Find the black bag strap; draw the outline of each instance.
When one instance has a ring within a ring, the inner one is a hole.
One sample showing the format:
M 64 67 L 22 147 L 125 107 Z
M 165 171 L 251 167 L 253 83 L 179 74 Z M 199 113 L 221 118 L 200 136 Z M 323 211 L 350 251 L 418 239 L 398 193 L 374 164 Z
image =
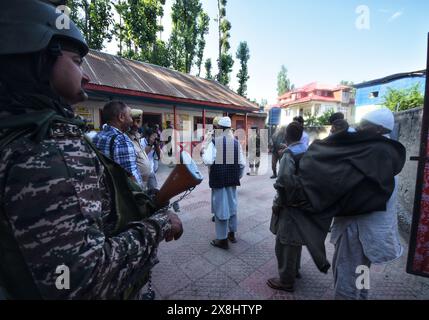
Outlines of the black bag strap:
M 119 134 L 116 134 L 112 136 L 110 141 L 109 144 L 109 154 L 111 159 L 114 160 L 114 145 L 115 141 Z

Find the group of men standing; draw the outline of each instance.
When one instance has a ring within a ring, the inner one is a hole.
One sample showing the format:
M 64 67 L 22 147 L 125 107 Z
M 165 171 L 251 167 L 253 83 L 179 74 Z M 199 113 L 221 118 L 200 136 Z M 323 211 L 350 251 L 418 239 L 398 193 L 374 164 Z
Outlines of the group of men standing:
M 159 159 L 160 155 L 160 149 L 158 132 L 150 128 L 145 129 L 143 137 L 141 133 L 143 110 L 136 109 L 132 109 L 124 103 L 120 101 L 110 101 L 104 107 L 102 112 L 105 123 L 101 131 L 94 136 L 92 140 L 96 147 L 106 155 L 119 164 L 132 175 L 136 182 L 145 190 L 151 190 L 159 188 L 156 176 L 157 166 L 156 158 Z
M 292 292 L 295 288 L 295 279 L 302 277 L 299 272 L 302 246 L 306 244 L 320 271 L 325 272 L 329 269 L 329 264 L 326 260 L 323 242 L 330 228 L 331 232 L 331 243 L 335 245 L 335 251 L 332 263 L 334 278 L 335 299 L 368 299 L 368 284 L 359 286 L 356 281 L 363 267 L 369 269 L 371 264 L 384 263 L 398 258 L 403 253 L 399 238 L 395 206 L 396 188 L 395 176 L 400 172 L 404 163 L 405 148 L 399 143 L 388 138 L 394 127 L 394 117 L 390 110 L 383 108 L 366 114 L 356 129 L 349 127 L 342 114 L 338 113 L 331 117 L 332 130 L 329 137 L 323 140 L 314 142 L 307 152 L 307 146 L 302 142 L 303 128 L 299 122 L 295 121 L 288 125 L 285 131 L 285 147 L 281 157 L 279 173 L 274 186 L 277 192 L 273 204 L 270 230 L 276 235 L 275 251 L 278 263 L 278 277 L 268 279 L 267 284 L 274 289 Z
M 183 232 L 181 221 L 173 212 L 156 212 L 151 216 L 135 220 L 113 234 L 107 228 L 108 223 L 118 217 L 117 193 L 104 156 L 111 159 L 127 172 L 140 187 L 139 191 L 156 188 L 155 165 L 149 162 L 151 152 L 157 153 L 157 135 L 150 133 L 142 140 L 138 133 L 142 114 L 117 101 L 109 102 L 103 109 L 106 125 L 91 141 L 84 136 L 85 124 L 75 117 L 71 106 L 88 98 L 83 87 L 89 80 L 82 68 L 82 62 L 89 49 L 81 33 L 72 21 L 67 29 L 57 28 L 55 23 L 62 15 L 51 5 L 41 0 L 0 2 L 0 120 L 0 298 L 29 299 L 141 299 L 147 272 L 158 262 L 157 249 L 161 241 L 177 240 Z M 335 244 L 333 267 L 336 294 L 338 298 L 366 298 L 368 294 L 355 288 L 355 272 L 357 264 L 367 266 L 397 258 L 402 252 L 397 236 L 396 215 L 393 209 L 395 190 L 395 176 L 402 168 L 406 152 L 401 145 L 382 136 L 392 131 L 394 120 L 390 111 L 383 109 L 366 116 L 356 131 L 342 130 L 344 123 L 337 122 L 339 130 L 323 141 L 315 142 L 309 147 L 303 132 L 303 122 L 299 119 L 287 126 L 285 145 L 276 157 L 280 159 L 280 168 L 275 185 L 277 196 L 273 204 L 271 229 L 276 235 L 275 251 L 278 261 L 279 277 L 268 280 L 268 286 L 292 292 L 298 272 L 302 245 L 307 246 L 319 269 L 326 271 L 323 242 L 327 231 L 323 213 L 334 219 L 331 241 Z M 210 166 L 209 184 L 212 189 L 212 211 L 215 217 L 216 238 L 210 244 L 223 249 L 236 240 L 237 222 L 237 191 L 245 164 L 241 146 L 232 134 L 230 117 L 222 117 L 218 123 L 221 132 L 209 141 L 203 155 L 204 163 Z M 59 266 L 69 269 L 70 278 L 66 290 L 58 286 Z

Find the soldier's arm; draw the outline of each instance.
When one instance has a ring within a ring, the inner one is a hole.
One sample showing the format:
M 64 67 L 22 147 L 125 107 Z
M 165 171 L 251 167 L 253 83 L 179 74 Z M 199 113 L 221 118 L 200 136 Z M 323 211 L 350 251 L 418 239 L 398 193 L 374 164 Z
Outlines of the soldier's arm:
M 156 215 L 149 219 L 131 224 L 128 230 L 114 237 L 108 238 L 100 228 L 101 212 L 101 198 L 95 166 L 91 157 L 71 160 L 75 167 L 66 165 L 67 157 L 74 156 L 63 152 L 44 149 L 34 153 L 9 159 L 0 172 L 0 181 L 4 212 L 30 272 L 43 298 L 51 299 L 74 298 L 118 298 L 127 287 L 141 278 L 142 274 L 156 263 L 157 246 L 171 227 L 168 217 L 164 215 Z M 62 264 L 68 268 L 69 274 L 61 272 Z

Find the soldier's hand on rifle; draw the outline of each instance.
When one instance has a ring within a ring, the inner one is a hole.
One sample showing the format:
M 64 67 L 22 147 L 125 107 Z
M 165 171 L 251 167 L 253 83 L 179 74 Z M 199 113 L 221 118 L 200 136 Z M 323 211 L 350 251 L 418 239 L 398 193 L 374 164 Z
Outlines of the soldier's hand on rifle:
M 165 238 L 166 242 L 172 241 L 174 238 L 174 240 L 178 240 L 181 236 L 183 232 L 182 222 L 176 214 L 172 212 L 168 212 L 167 214 L 170 220 L 171 225 L 171 229 L 167 232 Z

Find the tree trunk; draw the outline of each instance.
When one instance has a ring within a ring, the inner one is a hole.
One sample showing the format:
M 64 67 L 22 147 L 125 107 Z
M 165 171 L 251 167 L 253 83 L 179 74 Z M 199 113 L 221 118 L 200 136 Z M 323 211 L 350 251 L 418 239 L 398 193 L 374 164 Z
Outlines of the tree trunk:
M 222 69 L 221 50 L 221 45 L 222 47 L 221 40 L 221 11 L 220 0 L 218 0 L 218 30 L 219 44 L 218 49 L 219 53 L 218 62 L 218 80 L 220 81 L 222 77 Z

